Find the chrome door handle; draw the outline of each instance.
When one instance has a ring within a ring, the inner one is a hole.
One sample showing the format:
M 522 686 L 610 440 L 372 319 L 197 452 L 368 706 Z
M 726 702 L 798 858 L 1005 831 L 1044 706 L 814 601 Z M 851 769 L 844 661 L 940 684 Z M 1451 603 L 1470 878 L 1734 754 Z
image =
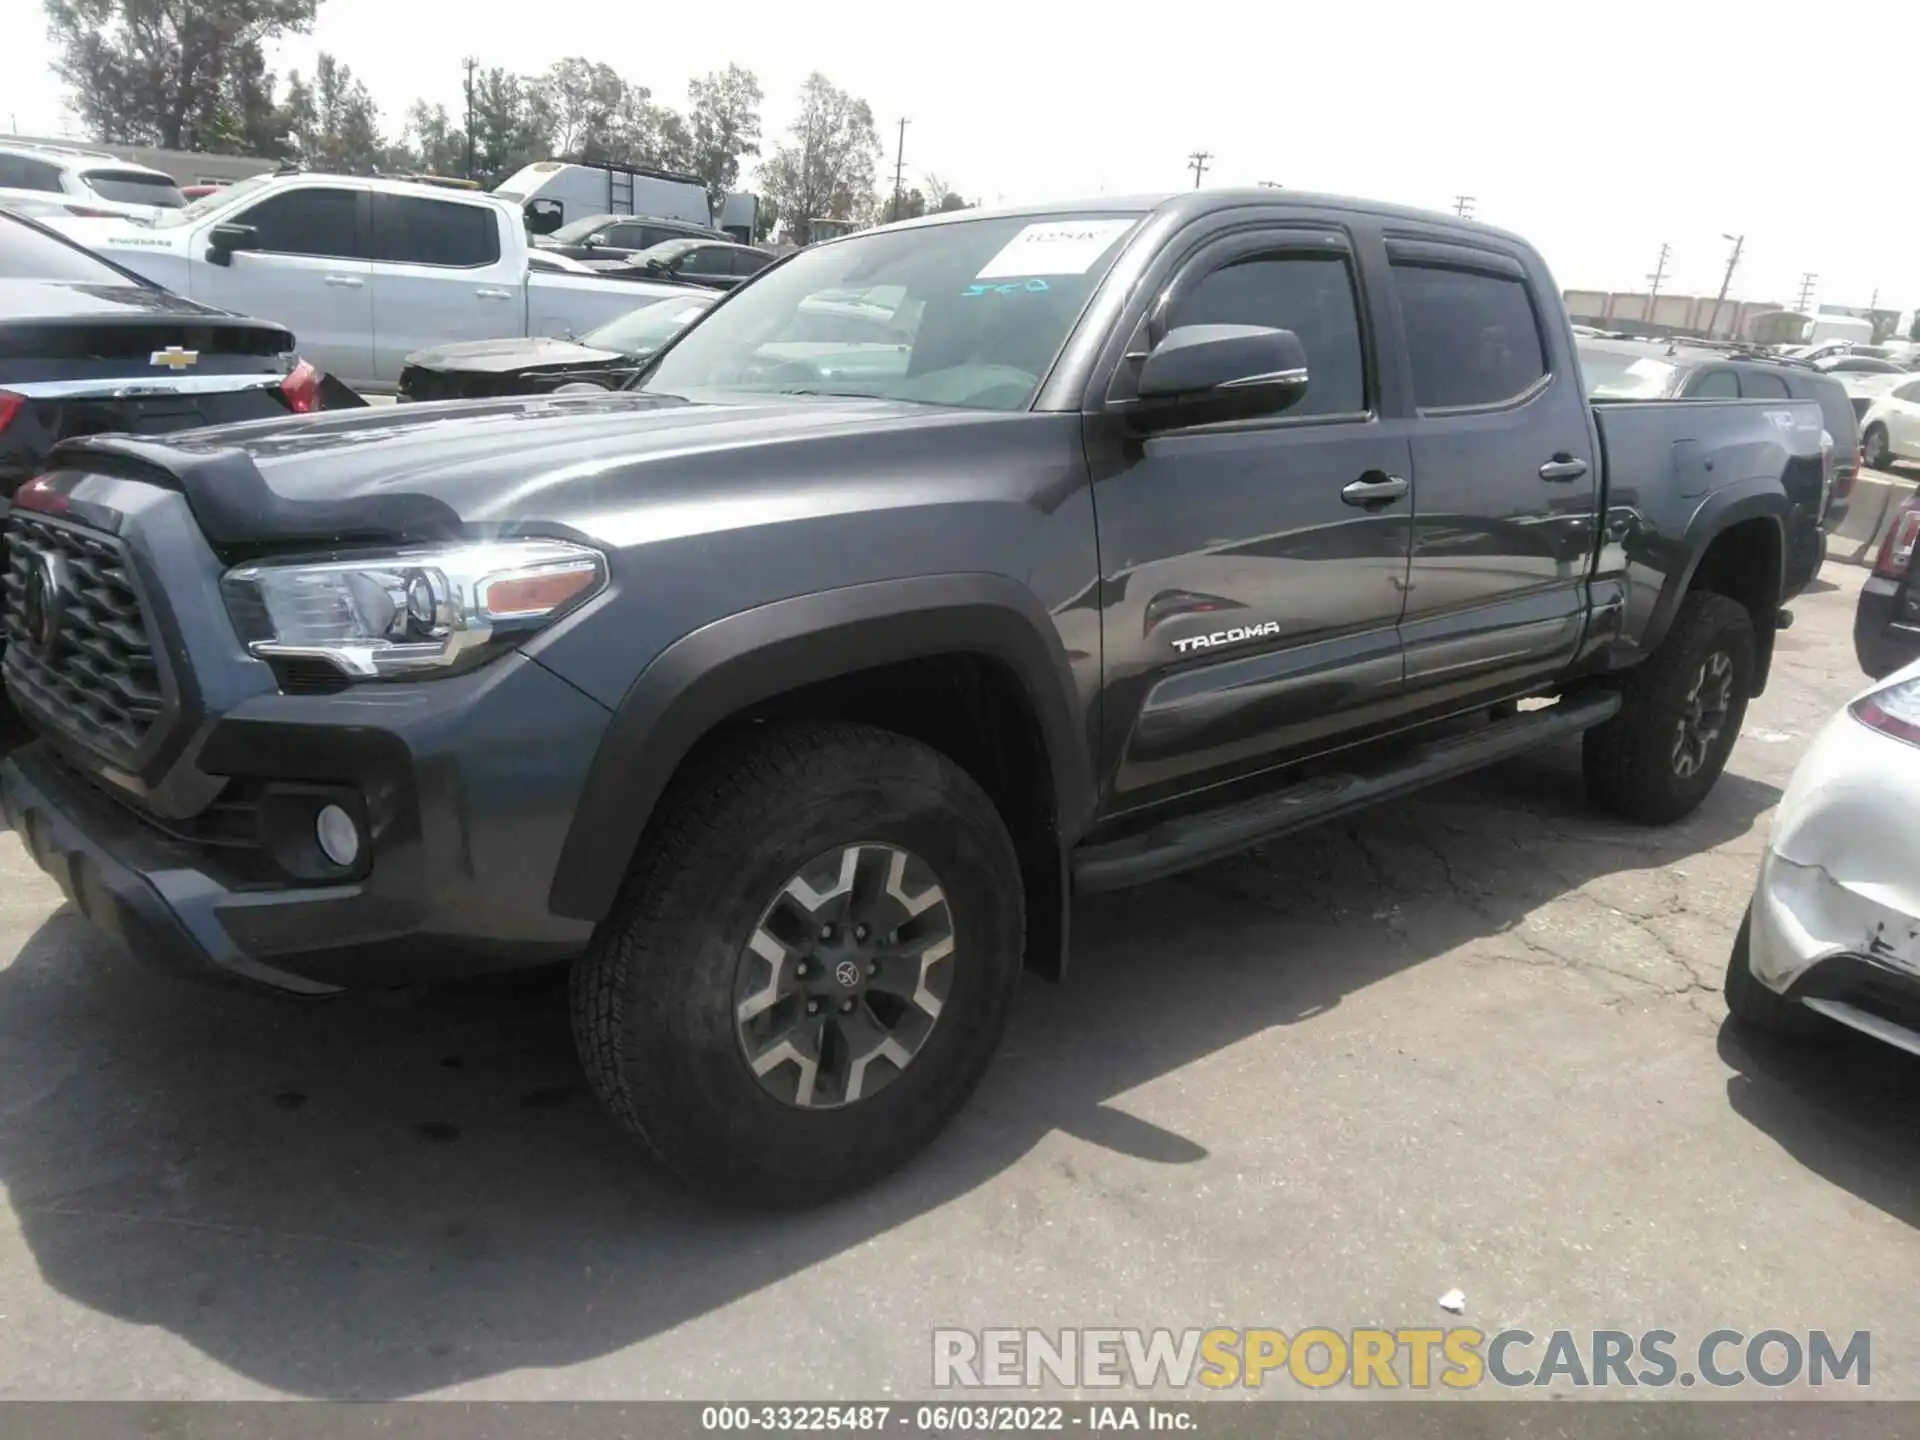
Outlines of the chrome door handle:
M 1407 496 L 1411 487 L 1405 478 L 1385 474 L 1379 471 L 1369 471 L 1365 476 L 1346 485 L 1340 493 L 1344 503 L 1360 507 L 1382 506 Z
M 1586 462 L 1562 451 L 1540 467 L 1538 474 L 1542 480 L 1552 483 L 1564 483 L 1579 479 L 1587 473 L 1588 467 Z
M 493 287 L 479 287 L 475 293 L 479 298 L 488 299 L 505 300 L 511 298 L 511 292 L 507 290 Z
M 332 287 L 358 289 L 363 287 L 364 281 L 356 276 L 331 274 L 324 277 L 324 283 Z

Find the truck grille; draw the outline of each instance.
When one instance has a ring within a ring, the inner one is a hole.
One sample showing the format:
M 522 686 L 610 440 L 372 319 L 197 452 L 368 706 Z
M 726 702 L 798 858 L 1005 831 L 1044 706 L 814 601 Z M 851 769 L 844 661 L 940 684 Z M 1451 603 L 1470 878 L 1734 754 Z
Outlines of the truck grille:
M 7 683 L 34 714 L 118 764 L 131 766 L 160 716 L 163 700 L 148 621 L 121 542 L 115 537 L 16 510 L 10 515 L 0 554 L 0 633 L 6 641 L 4 667 Z M 49 630 L 47 596 L 51 576 L 61 579 Z

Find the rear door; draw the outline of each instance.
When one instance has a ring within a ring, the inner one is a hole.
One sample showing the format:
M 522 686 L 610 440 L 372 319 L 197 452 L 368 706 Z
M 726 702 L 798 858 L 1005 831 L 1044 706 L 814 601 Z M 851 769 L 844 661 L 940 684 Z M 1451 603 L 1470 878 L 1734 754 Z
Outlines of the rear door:
M 374 193 L 371 197 L 373 264 L 375 377 L 382 385 L 396 384 L 406 355 L 429 345 L 524 335 L 526 327 L 524 278 L 504 251 L 498 213 L 492 206 L 427 196 Z
M 247 315 L 278 323 L 292 330 L 301 354 L 316 366 L 353 386 L 373 381 L 373 293 L 364 187 L 347 180 L 280 190 L 225 217 L 223 222 L 251 227 L 256 233 L 256 247 L 231 253 L 229 265 L 206 260 L 211 223 L 196 232 L 192 241 L 191 286 L 193 298 Z
M 1410 588 L 1402 629 L 1406 647 L 1408 705 L 1441 710 L 1512 692 L 1556 672 L 1572 658 L 1584 630 L 1599 467 L 1586 400 L 1563 324 L 1547 323 L 1556 306 L 1543 271 L 1519 248 L 1447 231 L 1431 236 L 1402 232 L 1388 238 L 1386 255 L 1399 330 L 1397 339 L 1417 417 L 1412 433 L 1415 508 Z
M 1907 459 L 1920 459 L 1920 380 L 1904 382 L 1892 390 L 1890 396 L 1891 403 L 1884 408 L 1883 415 L 1888 428 L 1890 446 L 1897 456 Z
M 1311 378 L 1308 393 L 1279 415 L 1132 437 L 1104 414 L 1089 419 L 1102 576 L 1107 799 L 1115 809 L 1135 808 L 1211 780 L 1264 768 L 1393 713 L 1403 692 L 1398 623 L 1408 565 L 1410 455 L 1402 426 L 1381 423 L 1379 393 L 1368 359 L 1368 323 L 1351 233 L 1341 227 L 1275 219 L 1239 225 L 1172 257 L 1140 287 L 1117 331 L 1139 353 L 1175 326 L 1236 323 L 1291 329 L 1305 345 Z

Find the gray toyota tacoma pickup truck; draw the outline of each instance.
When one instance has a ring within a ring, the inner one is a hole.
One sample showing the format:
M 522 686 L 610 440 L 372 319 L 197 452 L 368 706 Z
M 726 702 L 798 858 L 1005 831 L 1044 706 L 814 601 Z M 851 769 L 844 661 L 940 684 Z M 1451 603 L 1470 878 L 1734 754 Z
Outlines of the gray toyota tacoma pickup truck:
M 1768 673 L 1795 530 L 1818 525 L 1833 462 L 1814 404 L 1752 401 L 1588 404 L 1556 285 L 1529 245 L 1491 227 L 1373 204 L 1266 189 L 944 216 L 802 249 L 723 300 L 619 393 L 438 404 L 64 445 L 18 496 L 5 541 L 6 687 L 36 735 L 0 767 L 7 820 L 80 911 L 145 956 L 306 997 L 564 960 L 583 1065 L 611 1113 L 672 1173 L 714 1194 L 809 1201 L 886 1173 L 938 1134 L 983 1076 L 1025 970 L 1060 973 L 1074 896 L 1158 878 L 1541 744 L 1580 735 L 1593 800 L 1636 822 L 1674 821 L 1707 796 Z

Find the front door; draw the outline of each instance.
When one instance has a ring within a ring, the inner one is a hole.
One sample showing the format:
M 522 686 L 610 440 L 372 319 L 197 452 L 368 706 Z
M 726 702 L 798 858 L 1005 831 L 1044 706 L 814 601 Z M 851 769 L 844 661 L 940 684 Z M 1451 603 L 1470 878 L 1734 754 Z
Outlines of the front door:
M 1379 422 L 1351 241 L 1341 230 L 1278 226 L 1240 231 L 1200 248 L 1180 265 L 1143 327 L 1145 344 L 1184 325 L 1252 324 L 1293 330 L 1304 342 L 1310 377 L 1306 396 L 1275 416 L 1133 438 L 1103 415 L 1089 420 L 1102 574 L 1106 803 L 1126 810 L 1203 782 L 1263 768 L 1392 711 L 1403 691 L 1399 621 L 1408 566 L 1411 506 L 1409 449 L 1404 434 Z
M 1412 435 L 1415 501 L 1412 571 L 1402 628 L 1409 709 L 1444 710 L 1519 691 L 1560 672 L 1574 656 L 1584 631 L 1599 468 L 1584 389 L 1564 329 L 1544 326 L 1541 316 L 1556 313 L 1554 293 L 1518 254 L 1451 239 L 1390 239 L 1385 249 L 1415 419 Z
M 233 252 L 228 265 L 206 261 L 210 225 L 193 238 L 192 298 L 289 328 L 301 355 L 320 369 L 355 387 L 373 381 L 373 290 L 363 206 L 365 191 L 344 184 L 303 186 L 281 191 L 222 219 L 254 229 L 255 248 Z

